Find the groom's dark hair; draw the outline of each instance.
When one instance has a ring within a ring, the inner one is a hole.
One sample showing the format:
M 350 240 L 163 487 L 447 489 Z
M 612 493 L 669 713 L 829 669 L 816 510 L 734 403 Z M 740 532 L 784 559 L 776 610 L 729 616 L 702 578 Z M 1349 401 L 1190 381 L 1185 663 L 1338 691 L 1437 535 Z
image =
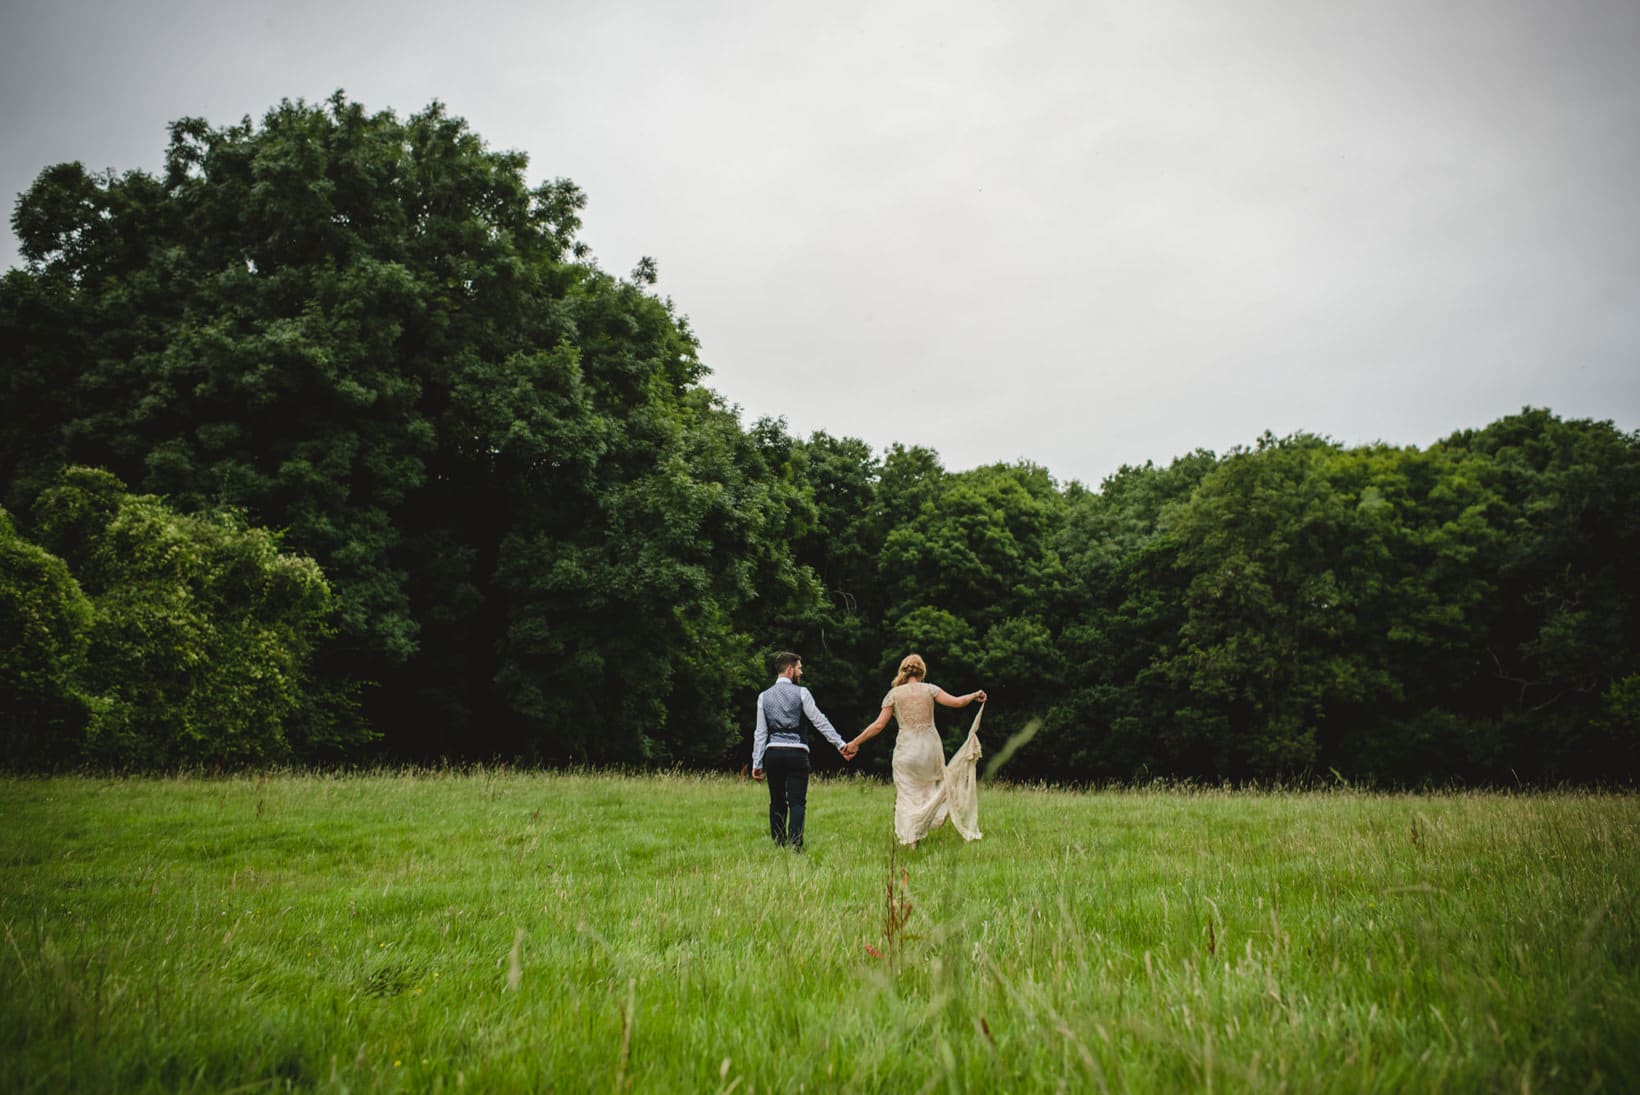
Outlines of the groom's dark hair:
M 790 667 L 800 662 L 801 658 L 798 654 L 787 651 L 776 654 L 773 663 L 775 672 L 777 676 L 782 674 Z

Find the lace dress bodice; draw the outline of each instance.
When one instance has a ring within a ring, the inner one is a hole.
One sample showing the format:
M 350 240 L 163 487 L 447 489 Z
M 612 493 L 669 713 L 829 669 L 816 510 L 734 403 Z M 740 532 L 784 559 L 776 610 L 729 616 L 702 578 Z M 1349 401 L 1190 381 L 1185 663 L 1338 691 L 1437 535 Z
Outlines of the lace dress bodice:
M 941 691 L 937 686 L 920 682 L 909 682 L 890 690 L 884 698 L 882 706 L 892 706 L 899 731 L 902 735 L 908 730 L 937 732 L 934 716 L 934 696 Z

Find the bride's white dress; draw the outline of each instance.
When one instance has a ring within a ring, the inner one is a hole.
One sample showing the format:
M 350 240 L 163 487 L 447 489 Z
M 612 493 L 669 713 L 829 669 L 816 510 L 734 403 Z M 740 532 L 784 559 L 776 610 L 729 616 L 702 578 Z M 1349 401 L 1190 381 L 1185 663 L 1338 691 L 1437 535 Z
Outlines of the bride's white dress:
M 947 764 L 934 718 L 935 697 L 941 690 L 935 685 L 913 681 L 890 690 L 881 706 L 893 708 L 898 730 L 891 762 L 896 793 L 894 817 L 896 837 L 901 844 L 915 844 L 948 818 L 965 840 L 977 840 L 983 835 L 978 828 L 977 779 L 976 767 L 982 751 L 977 736 L 983 704 L 975 716 L 967 737 Z

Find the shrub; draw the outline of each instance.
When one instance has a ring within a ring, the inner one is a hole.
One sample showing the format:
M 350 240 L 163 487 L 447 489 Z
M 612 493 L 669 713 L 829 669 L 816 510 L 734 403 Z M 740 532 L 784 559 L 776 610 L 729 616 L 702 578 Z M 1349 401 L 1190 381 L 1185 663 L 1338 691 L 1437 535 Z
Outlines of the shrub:
M 130 494 L 115 476 L 97 469 L 73 467 L 39 497 L 32 511 L 41 546 L 61 557 L 90 606 L 83 656 L 72 670 L 59 658 L 59 680 L 71 677 L 90 708 L 77 748 L 79 758 L 102 767 L 147 768 L 194 764 L 236 765 L 282 759 L 291 753 L 286 724 L 302 711 L 311 654 L 326 625 L 331 591 L 313 560 L 280 552 L 277 536 L 230 512 L 179 514 L 157 497 Z M 51 676 L 50 662 L 36 659 L 34 671 Z
M 63 561 L 21 537 L 8 513 L 0 508 L 0 759 L 9 765 L 31 768 L 50 767 L 72 755 L 87 718 L 87 706 L 75 683 L 85 661 L 93 619 L 93 607 Z

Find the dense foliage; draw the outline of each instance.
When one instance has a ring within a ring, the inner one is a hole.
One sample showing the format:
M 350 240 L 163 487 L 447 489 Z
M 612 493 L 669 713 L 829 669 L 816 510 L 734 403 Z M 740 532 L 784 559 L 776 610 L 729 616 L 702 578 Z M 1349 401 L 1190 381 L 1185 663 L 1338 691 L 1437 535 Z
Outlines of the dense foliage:
M 704 385 L 695 339 L 644 261 L 624 280 L 602 272 L 576 239 L 582 195 L 565 179 L 529 187 L 522 155 L 494 152 L 437 105 L 408 119 L 368 113 L 339 94 L 323 105 L 290 104 L 223 130 L 189 118 L 174 125 L 163 177 L 50 167 L 19 201 L 14 220 L 28 264 L 0 282 L 0 361 L 9 412 L 0 421 L 0 490 L 12 514 L 36 514 L 41 531 L 0 535 L 9 611 L 28 615 L 6 654 L 7 762 L 40 764 L 42 735 L 76 711 L 87 637 L 83 561 L 54 547 L 52 488 L 65 465 L 100 467 L 183 514 L 236 512 L 323 567 L 335 605 L 289 740 L 304 759 L 360 750 L 373 734 L 389 758 L 519 758 L 550 763 L 739 764 L 770 651 L 799 649 L 822 705 L 847 731 L 871 718 L 899 655 L 916 648 L 948 687 L 991 691 L 990 740 L 1041 720 L 1008 771 L 1045 779 L 1345 777 L 1395 782 L 1634 779 L 1640 764 L 1640 437 L 1533 409 L 1418 450 L 1265 436 L 1253 448 L 1119 470 L 1094 491 L 1026 463 L 946 472 L 935 452 L 817 434 L 795 439 L 777 421 L 746 424 Z M 178 709 L 179 740 L 231 732 Z M 199 753 L 170 751 L 132 758 L 159 763 Z M 178 701 L 155 690 L 148 710 Z
M 7 762 L 14 766 L 39 767 L 76 754 L 75 743 L 86 721 L 87 706 L 76 685 L 84 664 L 92 618 L 92 606 L 62 560 L 20 536 L 10 515 L 0 509 L 0 643 L 0 726 Z
M 14 639 L 4 653 L 7 749 L 17 763 L 38 765 L 77 760 L 111 767 L 243 764 L 285 759 L 295 751 L 314 756 L 328 743 L 329 713 L 314 711 L 310 672 L 312 650 L 325 631 L 331 602 L 328 586 L 314 561 L 281 552 L 274 536 L 224 512 L 178 514 L 156 497 L 131 495 L 113 475 L 96 469 L 71 468 L 35 502 L 32 524 L 39 543 L 25 541 L 8 519 L 0 519 L 0 610 Z
M 1076 667 L 1074 689 L 1052 718 L 1058 749 L 1078 776 L 1127 776 L 1142 772 L 1241 777 L 1328 771 L 1395 782 L 1454 777 L 1491 781 L 1634 777 L 1640 731 L 1622 706 L 1640 671 L 1640 440 L 1605 423 L 1562 422 L 1546 412 L 1529 411 L 1421 451 L 1377 446 L 1348 449 L 1311 437 L 1272 438 L 1216 461 L 1200 453 L 1164 469 L 1124 469 L 1099 493 L 1078 496 L 1066 534 L 1085 545 L 1072 568 L 1084 600 L 1066 652 Z

